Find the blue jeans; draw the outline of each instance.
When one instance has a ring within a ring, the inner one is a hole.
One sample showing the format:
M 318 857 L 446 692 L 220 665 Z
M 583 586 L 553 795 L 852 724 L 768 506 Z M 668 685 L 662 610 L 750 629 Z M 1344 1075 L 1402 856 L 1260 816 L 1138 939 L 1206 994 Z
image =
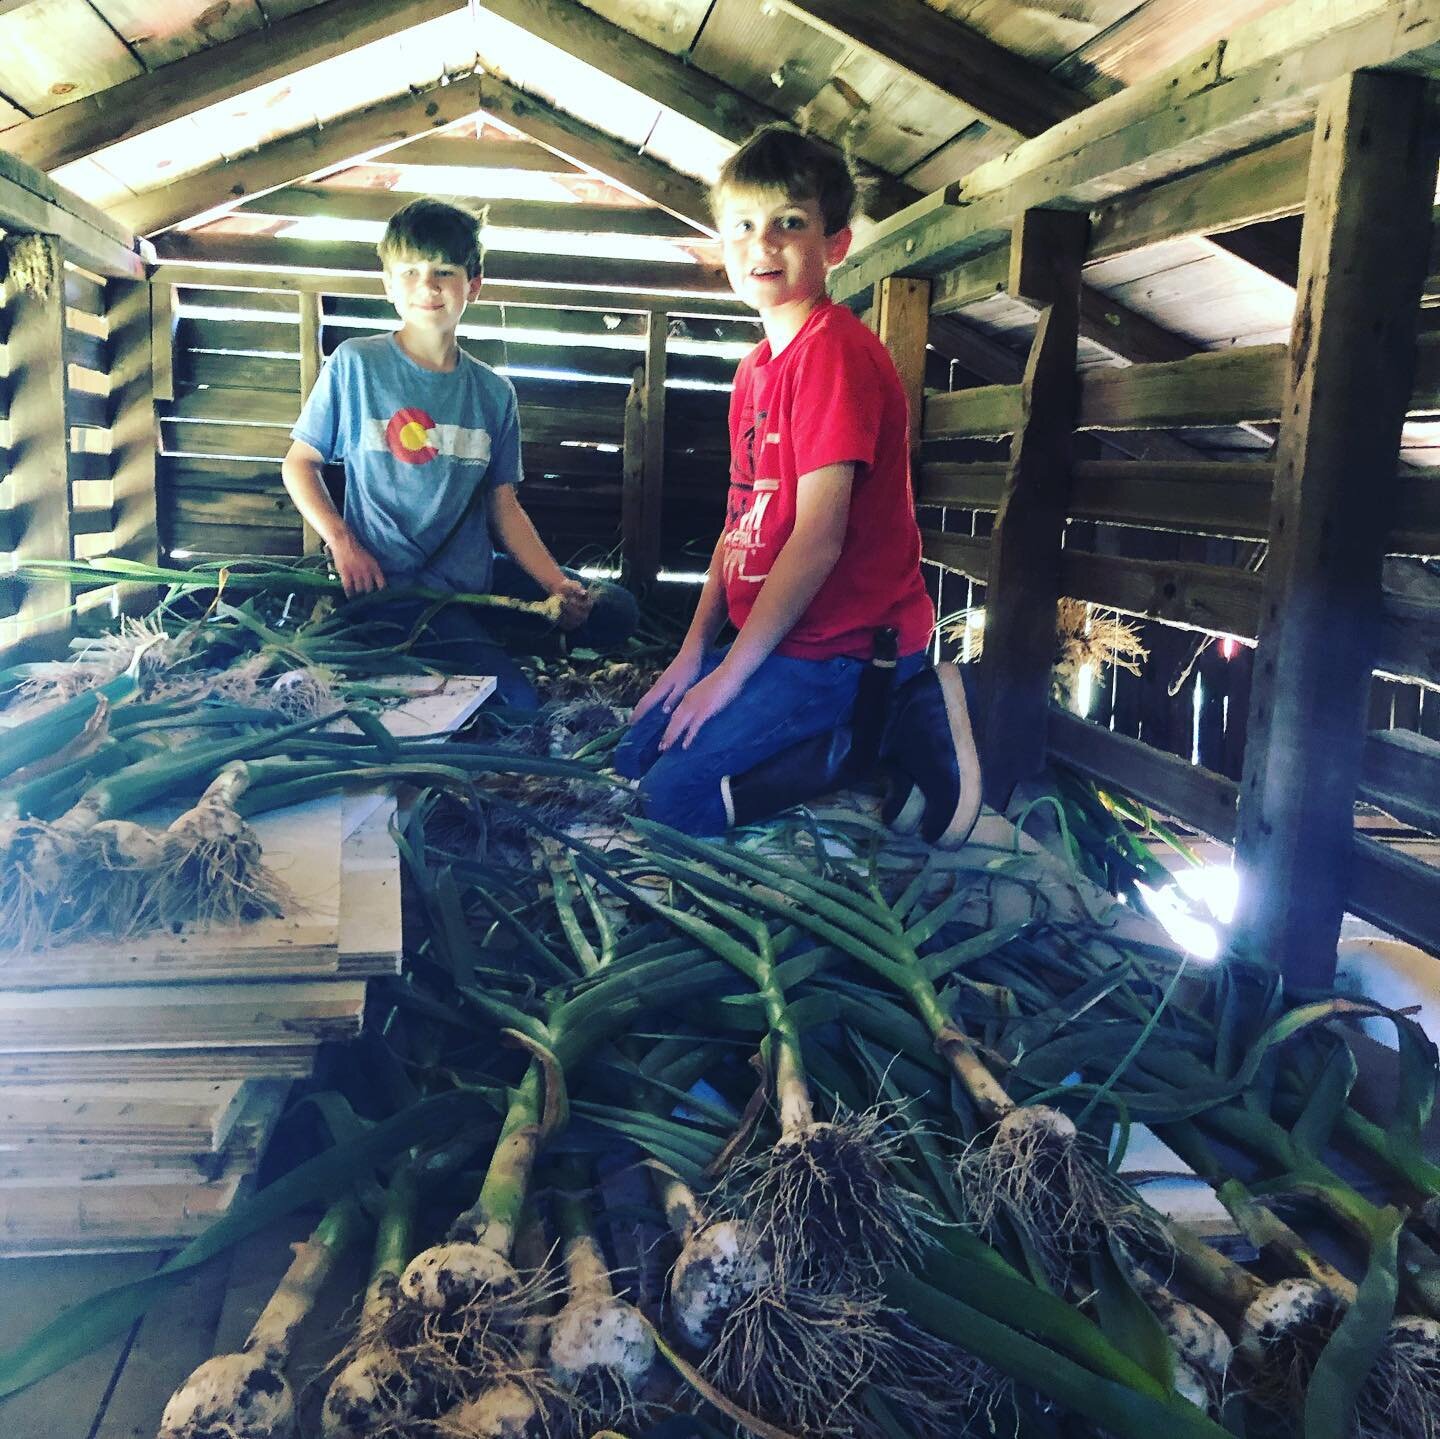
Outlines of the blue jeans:
M 760 665 L 731 704 L 708 720 L 686 748 L 676 747 L 662 754 L 658 745 L 671 716 L 657 707 L 634 723 L 615 751 L 613 765 L 620 775 L 637 780 L 646 816 L 691 834 L 722 834 L 727 824 L 720 783 L 723 777 L 740 775 L 796 743 L 844 723 L 852 712 L 865 661 L 848 657 L 812 661 L 772 654 Z M 900 658 L 893 683 L 897 687 L 927 664 L 927 656 L 922 652 Z M 724 649 L 706 655 L 698 679 L 712 672 L 724 657 Z
M 523 651 L 553 631 L 545 620 L 453 603 L 437 610 L 409 651 L 420 660 L 434 662 L 451 672 L 495 676 L 497 702 L 524 711 L 537 708 L 539 700 L 532 683 L 501 643 Z M 564 569 L 566 576 L 586 584 L 594 600 L 590 614 L 579 627 L 565 633 L 569 645 L 603 651 L 619 650 L 634 631 L 639 614 L 636 598 L 621 586 L 602 580 L 584 580 L 574 570 Z M 490 593 L 530 601 L 543 601 L 547 594 L 508 554 L 495 554 Z M 412 600 L 399 600 L 382 608 L 384 619 L 411 629 L 429 606 Z

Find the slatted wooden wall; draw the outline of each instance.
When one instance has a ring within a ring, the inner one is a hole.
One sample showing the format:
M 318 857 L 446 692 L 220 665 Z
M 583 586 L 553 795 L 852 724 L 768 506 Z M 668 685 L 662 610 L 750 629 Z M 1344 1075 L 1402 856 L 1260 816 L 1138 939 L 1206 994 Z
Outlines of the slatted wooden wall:
M 137 281 L 101 278 L 65 260 L 59 243 L 37 235 L 29 240 L 47 251 L 55 282 L 49 286 L 23 287 L 13 278 L 0 287 L 0 319 L 7 355 L 7 373 L 0 386 L 4 442 L 0 452 L 0 548 L 17 558 L 82 558 L 114 554 L 142 561 L 155 555 L 155 425 L 151 397 L 151 328 L 149 287 Z M 0 643 L 37 654 L 60 646 L 70 625 L 71 587 L 62 581 L 9 581 L 0 594 Z M 111 592 L 93 591 L 82 598 L 82 606 L 112 602 Z
M 698 546 L 718 532 L 726 481 L 728 387 L 736 361 L 713 352 L 714 343 L 753 340 L 757 327 L 742 320 L 615 311 L 488 303 L 483 299 L 468 310 L 465 324 L 492 331 L 483 338 L 460 336 L 463 349 L 511 378 L 520 402 L 526 480 L 523 495 L 527 509 L 556 556 L 594 564 L 614 563 L 621 541 L 627 399 L 637 365 L 643 369 L 647 328 L 651 322 L 676 332 L 667 344 L 666 473 L 660 555 L 662 566 L 694 568 Z M 300 303 L 295 293 L 175 286 L 174 399 L 161 404 L 160 534 L 168 553 L 295 555 L 302 549 L 301 524 L 280 483 L 279 468 L 299 406 L 301 389 Z M 345 339 L 393 329 L 393 310 L 383 298 L 344 294 L 322 296 L 320 339 L 326 356 Z

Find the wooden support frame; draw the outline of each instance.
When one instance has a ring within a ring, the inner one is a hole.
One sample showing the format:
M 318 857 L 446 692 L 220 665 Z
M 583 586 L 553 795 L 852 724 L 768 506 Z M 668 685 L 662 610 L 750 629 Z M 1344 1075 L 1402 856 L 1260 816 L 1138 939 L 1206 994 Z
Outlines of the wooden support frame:
M 346 272 L 353 277 L 373 276 L 377 287 L 381 269 L 374 245 L 358 242 L 311 242 L 260 235 L 210 234 L 198 231 L 171 231 L 156 237 L 155 248 L 160 260 L 246 270 L 278 289 L 330 289 L 334 293 L 345 293 Z M 566 296 L 565 303 L 592 287 L 594 307 L 643 308 L 600 292 L 611 289 L 629 292 L 649 287 L 656 280 L 656 266 L 652 262 L 589 257 L 531 255 L 497 251 L 486 256 L 486 298 L 533 304 L 541 286 L 550 285 L 551 304 Z M 649 301 L 680 313 L 702 313 L 713 304 L 723 313 L 753 314 L 729 299 L 732 293 L 722 267 L 716 265 L 666 266 L 681 272 L 673 277 L 676 292 Z M 293 279 L 280 270 L 259 271 L 259 266 L 335 272 L 308 282 Z M 190 283 L 221 284 L 219 277 L 198 269 Z M 157 275 L 174 279 L 173 267 L 163 263 Z M 686 309 L 686 292 L 697 309 Z M 372 286 L 361 293 L 379 293 Z
M 1440 40 L 1440 6 L 1433 0 L 1416 0 L 1399 23 L 1392 0 L 1354 0 L 1340 19 L 1331 0 L 1298 0 L 1258 18 L 1170 69 L 1103 101 L 972 171 L 963 181 L 919 201 L 885 221 L 831 278 L 832 295 L 848 302 L 889 273 L 931 274 L 998 245 L 1021 212 L 1038 204 L 1085 210 L 1231 155 L 1239 155 L 1304 129 L 1322 88 L 1360 68 L 1397 67 Z
M 1024 137 L 1032 136 L 1081 111 L 1090 102 L 1045 70 L 920 0 L 889 0 L 882 6 L 867 0 L 776 0 L 778 6 L 846 44 L 863 50 L 974 110 L 985 122 Z
M 7 354 L 10 372 L 9 424 L 11 439 L 8 486 L 12 511 L 22 518 L 15 551 L 17 558 L 71 559 L 71 484 L 68 472 L 69 439 L 68 386 L 56 380 L 64 374 L 64 303 L 61 279 L 65 247 L 57 236 L 31 237 L 48 249 L 53 280 L 47 294 L 21 289 L 13 279 L 6 281 Z M 12 619 L 18 653 L 35 658 L 60 654 L 69 625 L 70 584 L 64 580 L 21 581 L 20 598 Z
M 3 147 L 38 169 L 48 170 L 288 75 L 301 66 L 315 64 L 455 10 L 455 0 L 329 0 L 317 6 L 110 87 L 7 129 Z
M 659 573 L 662 536 L 662 513 L 665 455 L 665 385 L 667 362 L 668 319 L 659 314 L 648 317 L 645 365 L 638 369 L 626 408 L 622 494 L 623 569 L 627 586 L 642 591 L 652 585 Z
M 292 183 L 349 161 L 374 155 L 472 115 L 479 107 L 479 85 L 472 79 L 434 86 L 418 94 L 406 92 L 302 131 L 269 142 L 248 153 L 114 205 L 111 213 L 140 234 L 155 234 L 185 220 Z
M 137 250 L 136 239 L 125 226 L 0 148 L 0 230 L 55 235 L 61 242 L 64 256 L 103 276 L 139 279 L 145 276 L 145 266 Z
M 1414 373 L 1418 304 L 1426 270 L 1438 153 L 1428 120 L 1427 83 L 1419 77 L 1358 73 L 1333 83 L 1321 99 L 1309 172 L 1297 308 L 1291 344 L 1242 784 L 1236 848 L 1243 881 L 1234 939 L 1238 948 L 1277 968 L 1296 986 L 1322 986 L 1332 981 L 1352 849 L 1353 813 L 1379 613 L 1381 558 L 1395 508 L 1394 463 Z
M 907 402 L 911 454 L 915 455 L 920 439 L 924 407 L 924 383 L 930 316 L 931 283 L 927 280 L 890 276 L 876 287 L 876 334 L 889 352 L 900 378 Z
M 156 488 L 158 429 L 155 407 L 154 332 L 151 286 L 144 282 L 111 280 L 106 291 L 111 361 L 110 377 L 113 418 L 111 429 L 111 473 L 114 520 L 111 554 L 143 563 L 158 563 L 157 501 Z
M 300 367 L 300 399 L 302 407 L 316 384 L 324 361 L 322 333 L 323 323 L 323 295 L 310 292 L 299 295 Z M 302 552 L 306 555 L 319 554 L 323 547 L 323 542 L 319 534 L 302 515 Z
M 986 643 L 982 666 L 983 713 L 980 726 L 987 803 L 1003 810 L 1015 785 L 1043 768 L 1049 693 L 1055 652 L 1055 612 L 1060 593 L 1060 558 L 1068 506 L 1079 390 L 1076 369 L 1080 306 L 1080 277 L 1088 234 L 1088 219 L 1074 213 L 1038 210 L 1024 214 L 1012 243 L 1011 291 L 1040 306 L 1039 322 L 1020 390 L 1020 414 L 990 549 L 985 598 Z

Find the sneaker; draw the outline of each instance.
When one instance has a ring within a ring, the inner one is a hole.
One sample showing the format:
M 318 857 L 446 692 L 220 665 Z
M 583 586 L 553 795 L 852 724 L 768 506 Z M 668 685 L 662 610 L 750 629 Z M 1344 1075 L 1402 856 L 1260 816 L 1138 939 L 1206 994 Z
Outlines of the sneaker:
M 981 812 L 982 792 L 981 770 L 961 671 L 948 661 L 914 676 L 899 689 L 883 755 L 892 774 L 892 784 L 882 809 L 882 817 L 896 833 L 915 834 L 941 849 L 959 848 L 969 836 Z

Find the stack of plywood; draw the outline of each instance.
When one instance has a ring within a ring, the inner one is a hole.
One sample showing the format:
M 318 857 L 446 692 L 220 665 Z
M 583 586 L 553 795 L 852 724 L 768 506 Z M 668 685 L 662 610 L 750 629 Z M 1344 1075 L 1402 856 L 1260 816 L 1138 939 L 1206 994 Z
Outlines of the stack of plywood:
M 242 1191 L 278 1118 L 290 1080 L 310 1074 L 320 1043 L 357 1034 L 363 1019 L 367 978 L 397 971 L 402 953 L 399 863 L 389 828 L 397 810 L 394 794 L 374 789 L 310 801 L 254 820 L 266 861 L 297 899 L 282 917 L 241 926 L 200 928 L 10 954 L 0 966 L 0 1254 L 150 1247 L 197 1234 Z M 494 687 L 488 678 L 411 683 L 420 693 L 383 716 L 392 733 L 405 736 L 451 732 L 472 715 Z

